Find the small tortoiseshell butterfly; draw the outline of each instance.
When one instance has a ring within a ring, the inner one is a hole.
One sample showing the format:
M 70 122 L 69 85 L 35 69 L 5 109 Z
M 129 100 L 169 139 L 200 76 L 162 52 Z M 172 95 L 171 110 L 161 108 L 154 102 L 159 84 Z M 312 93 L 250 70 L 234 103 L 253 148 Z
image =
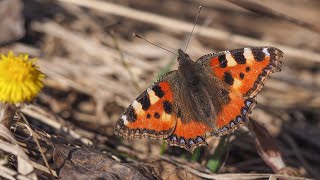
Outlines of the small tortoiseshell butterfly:
M 241 126 L 247 124 L 249 115 L 256 102 L 256 96 L 263 86 L 266 81 L 273 72 L 280 71 L 281 61 L 283 54 L 282 50 L 272 47 L 252 47 L 219 52 L 203 56 L 194 63 L 187 54 L 180 49 L 178 51 L 179 55 L 177 59 L 179 63 L 178 69 L 167 73 L 144 92 L 127 108 L 116 124 L 115 129 L 116 133 L 129 139 L 137 137 L 141 138 L 146 137 L 157 139 L 164 139 L 172 146 L 178 146 L 192 152 L 197 147 L 206 145 L 205 133 L 209 132 L 217 136 L 228 134 Z

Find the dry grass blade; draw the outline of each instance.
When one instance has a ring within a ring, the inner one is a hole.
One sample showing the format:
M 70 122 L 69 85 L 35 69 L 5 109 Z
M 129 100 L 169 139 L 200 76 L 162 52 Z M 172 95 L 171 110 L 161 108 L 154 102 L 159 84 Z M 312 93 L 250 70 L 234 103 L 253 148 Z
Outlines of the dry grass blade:
M 168 30 L 187 33 L 193 28 L 193 24 L 185 22 L 162 16 L 151 13 L 145 12 L 122 6 L 107 2 L 94 0 L 84 0 L 80 1 L 76 0 L 58 0 L 58 1 L 70 3 L 85 7 L 94 9 L 120 16 L 132 19 L 141 21 L 145 23 L 148 23 L 162 27 L 168 28 Z M 198 35 L 203 37 L 210 38 L 218 40 L 227 41 L 237 44 L 248 46 L 272 46 L 276 47 L 280 49 L 288 56 L 296 57 L 298 59 L 303 59 L 308 60 L 314 62 L 320 62 L 320 54 L 312 51 L 304 50 L 274 43 L 260 40 L 244 36 L 238 35 L 233 34 L 229 32 L 200 26 L 198 29 Z
M 283 19 L 297 25 L 315 32 L 319 34 L 320 34 L 320 29 L 319 27 L 315 25 L 304 21 L 299 19 L 294 18 L 280 12 L 274 10 L 263 5 L 257 3 L 250 0 L 240 0 L 242 1 L 234 0 L 226 0 L 241 7 L 248 10 L 258 14 L 260 14 L 271 17 L 275 17 L 281 19 Z
M 64 132 L 68 133 L 72 137 L 79 140 L 84 144 L 89 146 L 93 144 L 92 141 L 87 138 L 83 137 L 77 132 L 75 130 L 71 129 L 66 126 L 64 126 L 55 120 L 56 119 L 51 118 L 49 114 L 45 111 L 37 106 L 29 105 L 21 110 L 21 111 L 29 116 L 39 120 L 40 121 L 57 130 L 61 130 Z
M 29 128 L 31 135 L 33 138 L 33 139 L 37 145 L 38 148 L 40 153 L 41 153 L 42 158 L 44 161 L 47 168 L 52 176 L 54 176 L 53 172 L 52 172 L 48 162 L 42 150 L 41 151 L 41 147 L 38 140 L 35 136 L 35 132 L 31 129 L 33 128 Z M 19 115 L 23 120 L 26 124 L 26 125 L 30 127 L 30 125 L 28 121 L 24 115 L 20 112 Z
M 19 174 L 25 176 L 29 179 L 36 180 L 37 178 L 36 173 L 35 175 L 34 169 L 29 159 L 29 158 L 18 144 L 14 137 L 13 137 L 11 133 L 6 127 L 1 124 L 0 125 L 0 138 L 1 136 L 0 143 L 0 150 L 1 150 L 9 154 L 11 154 L 17 157 L 17 167 L 18 165 L 17 172 L 16 172 L 11 171 L 6 173 L 2 171 L 6 171 L 5 170 L 4 168 L 0 168 L 0 178 L 2 174 L 5 175 L 9 176 L 13 178 L 19 177 Z
M 34 169 L 30 162 L 29 158 L 18 144 L 18 143 L 6 126 L 11 125 L 16 111 L 16 110 L 17 109 L 10 105 L 4 105 L 0 102 L 0 109 L 1 107 L 0 116 L 0 150 L 17 157 L 17 172 L 10 171 L 10 172 L 5 170 L 7 170 L 7 168 L 1 168 L 0 171 L 1 172 L 1 170 L 6 172 L 0 173 L 0 178 L 2 173 L 4 176 L 2 177 L 10 176 L 9 180 L 10 179 L 14 177 L 19 177 L 19 173 L 20 174 L 27 177 L 25 178 L 34 179 L 32 180 L 37 179 L 37 177 L 34 171 Z

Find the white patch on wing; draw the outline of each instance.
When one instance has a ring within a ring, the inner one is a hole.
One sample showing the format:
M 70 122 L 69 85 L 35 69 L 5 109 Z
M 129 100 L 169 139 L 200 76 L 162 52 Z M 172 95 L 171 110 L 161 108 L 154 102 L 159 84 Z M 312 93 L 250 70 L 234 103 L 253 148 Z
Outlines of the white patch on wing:
M 171 119 L 171 115 L 164 112 L 163 112 L 161 116 L 162 118 L 161 117 L 162 121 L 170 121 Z
M 225 55 L 227 60 L 227 64 L 229 68 L 230 67 L 238 65 L 238 64 L 234 58 L 232 56 L 229 51 L 226 51 L 226 55 Z
M 244 48 L 244 53 L 243 54 L 246 59 L 246 62 L 249 64 L 251 64 L 254 60 L 255 59 L 252 53 L 252 50 L 249 48 Z
M 241 87 L 242 83 L 242 81 L 236 78 L 234 78 L 234 81 L 233 86 L 235 89 L 239 89 Z
M 142 110 L 142 106 L 141 103 L 137 102 L 139 101 L 134 100 L 133 104 L 132 102 L 132 107 L 133 107 L 137 115 L 138 114 L 140 114 L 138 113 Z
M 264 47 L 263 52 L 266 56 L 270 56 L 270 53 L 268 52 L 268 48 L 265 48 Z
M 149 96 L 149 98 L 151 105 L 155 104 L 159 99 L 159 97 L 155 95 L 155 93 L 150 87 L 149 89 L 148 87 L 147 92 Z
M 121 118 L 123 121 L 124 125 L 127 125 L 128 123 L 127 116 L 126 115 L 122 115 Z

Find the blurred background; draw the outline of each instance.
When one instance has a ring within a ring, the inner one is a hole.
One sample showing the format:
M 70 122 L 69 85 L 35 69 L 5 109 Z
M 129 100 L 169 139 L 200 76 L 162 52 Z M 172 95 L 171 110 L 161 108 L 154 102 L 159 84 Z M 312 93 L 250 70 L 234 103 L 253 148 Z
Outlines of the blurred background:
M 260 1 L 258 5 L 246 0 L 241 3 L 230 0 L 138 0 L 97 1 L 89 0 L 1 0 L 0 5 L 0 51 L 5 54 L 10 50 L 16 53 L 27 53 L 39 59 L 38 64 L 42 72 L 46 74 L 45 87 L 34 103 L 22 109 L 32 126 L 40 132 L 54 136 L 61 143 L 59 137 L 63 137 L 63 143 L 82 146 L 89 146 L 101 151 L 114 154 L 126 161 L 130 159 L 139 162 L 144 162 L 152 166 L 168 170 L 160 176 L 165 179 L 169 177 L 187 177 L 197 179 L 199 177 L 168 161 L 163 166 L 164 161 L 160 156 L 175 158 L 193 168 L 206 172 L 210 170 L 221 173 L 272 173 L 271 169 L 261 158 L 257 152 L 253 138 L 244 130 L 229 138 L 229 142 L 217 156 L 216 150 L 219 145 L 219 138 L 213 137 L 208 138 L 209 146 L 201 148 L 193 155 L 179 148 L 169 147 L 162 141 L 143 139 L 128 141 L 114 135 L 114 126 L 120 115 L 130 103 L 154 81 L 164 73 L 177 68 L 176 56 L 133 36 L 136 33 L 154 43 L 174 52 L 180 48 L 185 49 L 200 4 L 202 9 L 195 29 L 188 47 L 187 53 L 195 60 L 203 55 L 223 50 L 254 46 L 275 46 L 284 52 L 282 71 L 272 75 L 258 96 L 258 104 L 254 109 L 251 117 L 264 126 L 269 132 L 278 146 L 287 165 L 295 168 L 303 176 L 314 178 L 320 177 L 320 51 L 320 0 L 276 0 Z M 212 168 L 209 163 L 212 159 L 219 168 Z

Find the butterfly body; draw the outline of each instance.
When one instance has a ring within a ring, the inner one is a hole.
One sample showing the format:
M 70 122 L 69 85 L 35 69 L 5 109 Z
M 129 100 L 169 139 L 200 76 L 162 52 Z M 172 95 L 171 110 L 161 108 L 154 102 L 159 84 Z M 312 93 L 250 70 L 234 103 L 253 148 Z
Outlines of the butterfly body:
M 225 103 L 222 95 L 216 91 L 228 91 L 222 85 L 216 77 L 204 66 L 200 63 L 195 62 L 191 60 L 189 56 L 179 49 L 178 51 L 179 55 L 178 59 L 179 65 L 175 78 L 168 81 L 172 86 L 173 95 L 173 99 L 179 99 L 179 101 L 174 101 L 175 112 L 184 119 L 188 120 L 203 121 L 214 129 L 214 121 L 216 116 L 220 109 L 220 106 Z
M 200 58 L 195 62 L 191 60 L 189 56 L 180 49 L 178 51 L 178 61 L 179 65 L 178 70 L 172 71 L 162 77 L 138 97 L 125 111 L 118 121 L 115 127 L 115 132 L 127 138 L 142 137 L 148 137 L 158 139 L 166 139 L 169 145 L 178 146 L 186 149 L 192 151 L 197 147 L 206 145 L 205 136 L 207 132 L 219 136 L 232 132 L 240 126 L 247 124 L 249 114 L 256 102 L 256 95 L 260 90 L 271 73 L 280 70 L 282 53 L 279 49 L 271 47 L 252 47 L 220 52 L 206 55 Z

